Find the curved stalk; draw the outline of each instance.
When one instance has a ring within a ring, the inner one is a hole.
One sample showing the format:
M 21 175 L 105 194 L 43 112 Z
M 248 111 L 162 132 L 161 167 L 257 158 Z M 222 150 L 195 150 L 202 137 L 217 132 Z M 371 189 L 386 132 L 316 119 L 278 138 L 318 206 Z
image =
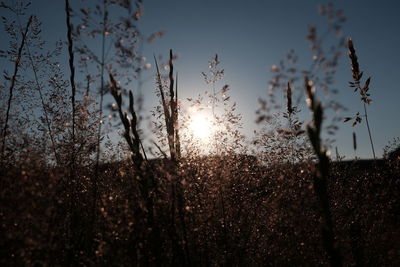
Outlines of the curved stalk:
M 1 152 L 1 162 L 3 162 L 5 150 L 6 148 L 6 139 L 8 124 L 11 105 L 13 94 L 14 86 L 15 88 L 16 79 L 18 72 L 23 50 L 30 25 L 32 22 L 33 16 L 30 16 L 24 32 L 22 35 L 22 39 L 21 44 L 18 50 L 17 58 L 15 62 L 14 69 L 14 73 L 11 79 L 11 84 L 9 90 L 9 97 L 7 107 L 5 123 L 3 130 L 3 136 Z

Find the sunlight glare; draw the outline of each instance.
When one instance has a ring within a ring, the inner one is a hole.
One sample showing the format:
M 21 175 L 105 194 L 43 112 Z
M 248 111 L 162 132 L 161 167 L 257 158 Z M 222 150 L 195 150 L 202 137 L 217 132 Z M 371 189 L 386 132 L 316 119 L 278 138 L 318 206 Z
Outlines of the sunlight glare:
M 212 133 L 212 123 L 211 121 L 206 115 L 202 114 L 197 114 L 192 117 L 190 122 L 189 127 L 194 136 L 202 141 L 208 141 Z

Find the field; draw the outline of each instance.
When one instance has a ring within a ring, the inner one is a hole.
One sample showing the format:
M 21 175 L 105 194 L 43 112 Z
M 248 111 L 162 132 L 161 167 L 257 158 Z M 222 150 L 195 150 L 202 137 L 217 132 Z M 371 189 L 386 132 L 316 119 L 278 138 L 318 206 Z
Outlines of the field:
M 2 24 L 10 46 L 0 50 L 3 75 L 0 86 L 1 167 L 0 174 L 0 266 L 400 266 L 400 233 L 399 226 L 400 194 L 400 141 L 398 137 L 389 142 L 382 155 L 378 154 L 372 133 L 378 133 L 371 120 L 372 78 L 362 74 L 365 67 L 359 62 L 357 41 L 339 35 L 346 20 L 343 13 L 331 4 L 320 7 L 320 14 L 328 18 L 327 31 L 323 35 L 310 25 L 306 38 L 314 55 L 311 65 L 304 70 L 290 67 L 298 60 L 295 51 L 290 51 L 282 61 L 270 68 L 271 78 L 253 118 L 259 127 L 251 138 L 244 135 L 243 119 L 231 94 L 232 88 L 224 83 L 225 71 L 218 53 L 208 61 L 208 71 L 201 73 L 208 90 L 196 98 L 183 99 L 176 64 L 179 59 L 171 48 L 166 58 L 155 56 L 151 64 L 141 55 L 143 47 L 157 41 L 165 34 L 160 31 L 145 37 L 137 26 L 146 4 L 141 1 L 98 1 L 97 7 L 84 1 L 71 8 L 72 1 L 64 0 L 65 38 L 53 46 L 46 44 L 41 19 L 31 14 L 30 2 L 1 1 Z M 346 57 L 348 74 L 351 80 L 348 85 L 361 109 L 353 115 L 339 113 L 345 110 L 334 96 L 334 77 L 342 54 Z M 360 146 L 353 131 L 352 150 L 354 157 L 341 155 L 330 138 L 338 132 L 340 127 L 364 127 L 371 153 L 366 160 L 357 156 Z M 133 85 L 142 86 L 143 74 L 152 74 L 156 102 L 153 109 L 148 109 L 141 90 L 132 90 Z M 126 14 L 118 20 L 114 14 Z M 323 46 L 326 42 L 332 49 L 326 50 Z M 327 100 L 325 94 L 333 95 Z

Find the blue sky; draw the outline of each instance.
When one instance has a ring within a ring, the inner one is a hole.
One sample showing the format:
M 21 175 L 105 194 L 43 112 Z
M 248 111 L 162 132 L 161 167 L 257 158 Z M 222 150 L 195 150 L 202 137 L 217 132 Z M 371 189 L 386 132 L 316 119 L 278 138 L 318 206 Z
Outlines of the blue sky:
M 248 137 L 257 126 L 254 122 L 256 118 L 255 111 L 258 105 L 257 97 L 267 98 L 267 84 L 271 76 L 270 67 L 279 62 L 291 48 L 295 49 L 301 62 L 308 67 L 312 55 L 308 48 L 309 44 L 306 40 L 307 26 L 311 24 L 322 30 L 327 25 L 317 12 L 317 6 L 328 2 L 313 0 L 302 1 L 294 0 L 266 1 L 206 0 L 199 1 L 191 0 L 144 0 L 144 15 L 140 23 L 141 30 L 148 34 L 165 29 L 166 34 L 151 45 L 146 46 L 144 51 L 146 58 L 151 59 L 153 53 L 166 55 L 171 47 L 180 58 L 175 62 L 180 78 L 181 98 L 194 97 L 207 89 L 200 72 L 208 70 L 208 60 L 217 52 L 226 74 L 224 82 L 231 86 L 232 99 L 237 102 L 239 112 L 243 114 L 244 132 Z M 398 79 L 400 75 L 400 36 L 398 32 L 400 21 L 398 14 L 400 7 L 400 1 L 347 1 L 334 1 L 335 7 L 343 9 L 347 18 L 344 28 L 345 36 L 353 37 L 360 65 L 366 76 L 372 76 L 370 88 L 373 102 L 368 108 L 373 137 L 377 154 L 382 155 L 382 149 L 391 139 L 400 135 L 400 121 L 398 117 L 400 90 Z M 60 39 L 65 39 L 65 18 L 62 1 L 35 0 L 31 10 L 43 20 L 45 37 L 51 42 Z M 337 72 L 335 86 L 339 91 L 335 99 L 350 109 L 342 116 L 351 115 L 363 108 L 357 94 L 348 87 L 351 75 L 348 57 L 344 55 L 341 60 Z M 335 138 L 340 153 L 352 158 L 354 154 L 352 148 L 352 132 L 356 131 L 358 139 L 358 157 L 372 157 L 365 124 L 353 128 L 347 124 L 340 124 L 341 128 Z M 151 78 L 143 88 L 146 104 L 149 109 L 155 105 L 154 84 Z M 155 69 L 151 69 L 144 75 L 150 78 Z M 72 7 L 79 7 L 79 1 L 71 1 Z M 301 119 L 310 120 L 310 115 Z

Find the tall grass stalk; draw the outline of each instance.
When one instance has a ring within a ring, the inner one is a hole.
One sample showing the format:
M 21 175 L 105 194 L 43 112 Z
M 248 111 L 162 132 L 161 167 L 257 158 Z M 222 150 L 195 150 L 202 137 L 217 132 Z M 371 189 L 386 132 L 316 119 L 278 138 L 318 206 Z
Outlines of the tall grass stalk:
M 120 119 L 124 127 L 124 137 L 128 145 L 131 152 L 131 159 L 135 168 L 135 174 L 139 179 L 139 187 L 141 195 L 146 204 L 147 216 L 147 221 L 149 229 L 151 229 L 150 236 L 150 251 L 153 255 L 155 259 L 155 264 L 159 267 L 161 264 L 161 245 L 160 229 L 156 222 L 156 216 L 155 218 L 156 211 L 154 195 L 157 195 L 157 183 L 152 170 L 150 168 L 139 134 L 137 127 L 138 127 L 138 121 L 134 106 L 134 99 L 132 91 L 129 91 L 129 111 L 132 118 L 129 117 L 127 113 L 123 111 L 121 91 L 111 73 L 110 75 L 110 83 L 112 95 L 117 103 L 118 111 Z M 151 263 L 149 255 L 146 259 Z
M 331 266 L 342 266 L 342 258 L 338 248 L 335 243 L 333 219 L 330 208 L 328 196 L 327 180 L 329 177 L 329 171 L 330 165 L 326 150 L 323 146 L 320 135 L 323 118 L 323 110 L 321 102 L 315 98 L 315 88 L 310 80 L 306 76 L 305 81 L 305 86 L 308 106 L 312 113 L 313 119 L 307 126 L 307 132 L 315 153 L 318 159 L 317 170 L 313 178 L 314 178 L 313 183 L 315 192 L 320 202 L 323 218 L 322 234 L 324 246 L 329 258 Z
M 156 58 L 154 56 L 157 74 L 156 72 L 157 83 L 161 99 L 165 121 L 165 125 L 167 133 L 167 137 L 172 164 L 171 174 L 174 178 L 171 185 L 172 200 L 171 203 L 171 225 L 174 232 L 173 235 L 177 237 L 178 229 L 175 224 L 175 210 L 177 210 L 183 234 L 182 238 L 183 242 L 178 242 L 174 236 L 173 240 L 175 248 L 180 243 L 184 246 L 182 248 L 184 255 L 185 265 L 190 265 L 190 256 L 188 242 L 188 234 L 185 216 L 185 203 L 182 183 L 178 168 L 178 163 L 181 156 L 181 152 L 179 130 L 178 84 L 178 74 L 176 74 L 176 78 L 173 77 L 174 73 L 173 56 L 172 48 L 169 52 L 169 73 L 168 77 L 169 81 L 169 101 L 166 100 L 160 72 Z M 175 207 L 175 200 L 177 204 Z
M 366 103 L 364 101 L 363 106 L 364 110 L 364 114 L 366 122 L 368 132 L 370 141 L 371 147 L 373 154 L 374 159 L 376 159 L 376 153 L 375 155 L 374 145 L 372 139 L 371 132 L 369 124 L 368 115 L 366 107 Z
M 41 103 L 44 115 L 47 128 L 50 139 L 52 146 L 52 148 L 57 165 L 61 164 L 60 163 L 60 158 L 57 152 L 56 147 L 54 136 L 52 129 L 45 102 L 43 95 L 42 88 L 41 84 L 40 84 L 37 72 L 38 72 L 37 67 L 36 68 L 34 61 L 33 63 L 33 58 L 29 48 L 29 45 L 27 45 L 27 53 L 31 66 L 34 75 L 34 79 L 38 90 Z
M 106 9 L 106 0 L 103 0 L 103 15 L 102 24 L 101 47 L 100 75 L 100 92 L 99 115 L 99 122 L 97 132 L 96 155 L 95 170 L 95 174 L 91 177 L 92 189 L 92 224 L 96 223 L 97 211 L 98 185 L 99 175 L 99 169 L 101 150 L 101 135 L 103 120 L 103 110 L 104 88 L 104 82 L 105 60 L 105 43 L 106 29 L 107 31 L 106 25 L 108 18 L 108 13 Z
M 75 120 L 76 114 L 75 99 L 76 95 L 75 76 L 74 57 L 73 44 L 73 40 L 72 35 L 73 27 L 71 21 L 71 10 L 70 5 L 68 0 L 65 0 L 66 21 L 67 27 L 68 50 L 69 59 L 70 77 L 71 93 L 72 115 L 72 134 L 73 152 L 72 159 L 74 162 L 75 154 L 74 156 L 75 150 L 74 152 L 75 140 Z
M 11 78 L 11 83 L 9 89 L 9 98 L 7 104 L 7 108 L 5 122 L 3 130 L 3 136 L 1 152 L 1 165 L 3 165 L 4 158 L 4 154 L 6 149 L 6 140 L 7 132 L 9 117 L 11 106 L 13 95 L 14 88 L 15 86 L 18 73 L 23 51 L 28 33 L 28 31 L 33 19 L 33 15 L 29 17 L 25 30 L 22 34 L 22 38 L 21 43 L 18 50 L 17 57 L 15 61 L 14 68 L 14 72 L 12 77 Z
M 335 147 L 336 161 L 339 162 L 340 160 L 340 156 L 337 146 Z
M 357 153 L 356 155 L 357 147 L 357 141 L 356 134 L 357 133 L 353 132 L 353 143 L 354 157 L 356 161 L 357 159 Z
M 176 92 L 175 94 L 174 89 L 174 83 L 175 83 L 173 75 L 174 66 L 173 65 L 173 54 L 171 48 L 169 58 L 169 94 L 170 98 L 168 102 L 167 100 L 164 91 L 163 83 L 157 60 L 154 55 L 157 74 L 156 75 L 157 83 L 160 94 L 163 110 L 165 121 L 165 125 L 167 133 L 167 138 L 170 152 L 171 160 L 176 161 L 180 156 L 180 146 L 178 124 L 178 114 L 177 91 L 177 87 L 175 88 Z
M 100 74 L 100 92 L 99 115 L 99 119 L 100 117 L 97 135 L 97 142 L 96 160 L 94 180 L 92 180 L 93 187 L 95 192 L 92 194 L 96 195 L 95 200 L 97 197 L 97 182 L 99 174 L 99 166 L 101 150 L 100 144 L 101 142 L 101 133 L 103 121 L 103 111 L 104 89 L 104 82 L 105 60 L 105 39 L 107 28 L 108 12 L 106 8 L 107 6 L 106 0 L 103 0 L 103 15 L 102 26 L 101 47 L 101 51 Z M 94 202 L 94 206 L 96 205 Z
M 68 184 L 69 198 L 69 205 L 68 216 L 69 230 L 67 240 L 68 239 L 66 260 L 69 265 L 77 264 L 78 261 L 77 256 L 77 251 L 79 246 L 78 242 L 79 216 L 76 209 L 77 203 L 77 191 L 76 168 L 75 141 L 76 143 L 75 130 L 75 120 L 76 112 L 75 99 L 76 95 L 75 74 L 73 42 L 72 34 L 73 28 L 71 21 L 71 8 L 68 0 L 65 0 L 66 23 L 67 27 L 68 52 L 69 58 L 70 79 L 71 93 L 72 117 L 72 139 L 70 168 L 70 179 Z
M 367 129 L 372 150 L 374 159 L 376 159 L 376 156 L 370 128 L 369 123 L 367 110 L 366 105 L 371 103 L 370 94 L 368 93 L 369 89 L 369 85 L 371 80 L 371 76 L 366 80 L 363 87 L 361 87 L 361 80 L 363 73 L 359 67 L 358 58 L 355 51 L 352 39 L 350 37 L 348 40 L 349 57 L 351 61 L 352 72 L 353 82 L 350 82 L 350 87 L 355 88 L 355 91 L 359 91 L 361 98 L 362 103 L 363 101 L 364 116 L 366 123 Z M 353 126 L 360 122 L 361 122 L 361 118 L 357 115 Z M 349 120 L 347 117 L 345 121 Z
M 176 147 L 175 133 L 175 129 L 177 125 L 176 118 L 177 120 L 177 99 L 175 98 L 174 85 L 175 79 L 174 81 L 173 73 L 174 75 L 173 56 L 172 49 L 170 49 L 169 62 L 169 88 L 170 102 L 169 100 L 170 105 L 171 115 L 169 123 L 171 125 L 168 125 L 170 129 L 169 128 L 168 135 L 168 140 L 172 140 L 172 141 L 168 143 L 172 144 L 171 156 L 173 154 L 174 154 L 174 158 L 170 157 L 174 160 L 177 156 Z
M 178 96 L 178 73 L 176 73 L 176 79 L 175 77 L 176 82 L 175 91 L 175 128 L 175 143 L 177 158 L 179 159 L 181 156 L 181 148 L 179 132 L 179 115 Z
M 287 116 L 289 127 L 290 135 L 291 137 L 294 136 L 293 129 L 293 125 L 292 116 L 295 110 L 293 106 L 292 105 L 292 89 L 289 82 L 287 84 Z M 292 154 L 294 151 L 293 143 L 291 142 L 290 141 L 289 148 Z

